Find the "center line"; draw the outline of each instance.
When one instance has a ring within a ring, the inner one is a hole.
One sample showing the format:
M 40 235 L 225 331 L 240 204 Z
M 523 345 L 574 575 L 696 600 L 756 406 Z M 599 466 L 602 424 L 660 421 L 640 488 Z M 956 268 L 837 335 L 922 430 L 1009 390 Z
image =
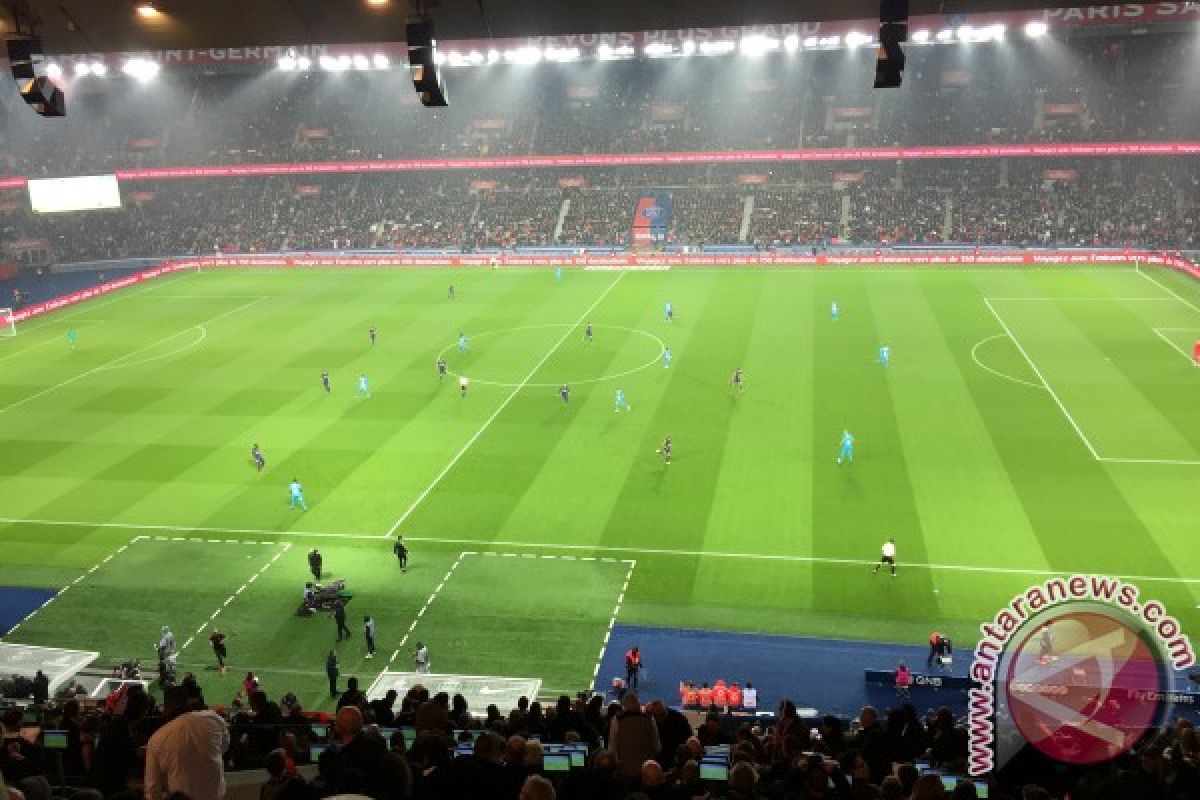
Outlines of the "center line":
M 566 340 L 618 284 L 625 275 L 623 270 L 596 300 L 590 305 L 533 367 L 525 377 L 508 395 L 496 410 L 466 442 L 424 490 L 418 496 L 381 538 L 390 538 L 433 490 L 511 402 L 528 384 L 545 363 L 552 357 Z

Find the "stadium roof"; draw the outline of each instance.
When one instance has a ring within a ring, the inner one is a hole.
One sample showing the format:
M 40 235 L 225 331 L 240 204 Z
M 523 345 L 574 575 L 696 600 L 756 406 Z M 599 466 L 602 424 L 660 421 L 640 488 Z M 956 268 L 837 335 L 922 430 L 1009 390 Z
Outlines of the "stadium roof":
M 47 53 L 123 52 L 198 48 L 398 41 L 404 38 L 404 23 L 414 0 L 209 0 L 151 0 L 158 13 L 138 14 L 141 0 L 0 0 L 0 32 L 7 34 L 14 31 L 13 11 L 32 16 Z M 558 35 L 860 19 L 877 19 L 878 0 L 664 0 L 425 0 L 438 26 L 438 36 L 445 40 Z M 911 15 L 952 15 L 1070 8 L 1065 4 L 1031 2 L 1027 0 L 911 0 Z

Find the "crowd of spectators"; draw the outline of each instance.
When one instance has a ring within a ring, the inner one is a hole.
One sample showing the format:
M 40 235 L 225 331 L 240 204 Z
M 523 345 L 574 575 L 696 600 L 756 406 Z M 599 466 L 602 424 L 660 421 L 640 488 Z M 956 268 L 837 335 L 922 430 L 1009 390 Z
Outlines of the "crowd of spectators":
M 562 696 L 549 706 L 524 698 L 506 712 L 493 705 L 478 715 L 461 695 L 433 694 L 419 686 L 370 701 L 352 683 L 339 698 L 335 716 L 306 714 L 291 694 L 272 699 L 260 688 L 227 709 L 210 709 L 191 675 L 164 691 L 161 706 L 151 692 L 135 686 L 92 708 L 78 695 L 4 711 L 0 771 L 11 800 L 51 800 L 51 791 L 62 797 L 217 800 L 224 796 L 230 770 L 265 769 L 261 800 L 315 800 L 336 795 L 364 795 L 381 800 L 686 800 L 701 798 L 740 800 L 966 800 L 982 796 L 973 782 L 933 775 L 965 775 L 969 742 L 965 726 L 946 708 L 919 714 L 910 702 L 882 711 L 866 705 L 854 720 L 829 715 L 804 720 L 786 699 L 774 713 L 738 717 L 714 712 L 691 717 L 657 699 L 644 704 L 633 691 L 611 704 L 603 695 Z M 1184 719 L 1158 732 L 1134 752 L 1101 767 L 1079 770 L 1015 768 L 1010 786 L 990 777 L 987 796 L 1004 800 L 1047 800 L 1068 795 L 1074 800 L 1186 800 L 1200 793 L 1200 734 Z M 65 748 L 54 752 L 23 732 L 31 712 L 44 728 L 65 731 Z M 545 755 L 561 746 L 587 752 L 586 763 L 564 772 L 548 770 Z M 727 768 L 720 778 L 702 774 L 701 765 L 717 759 Z
M 626 245 L 630 243 L 634 212 L 638 192 L 618 189 L 595 189 L 590 191 L 572 190 L 566 193 L 565 200 L 569 205 L 558 243 L 574 247 Z
M 872 50 L 777 54 L 755 61 L 739 58 L 648 59 L 590 64 L 544 64 L 534 68 L 501 65 L 452 71 L 453 105 L 436 111 L 419 108 L 402 69 L 360 79 L 357 74 L 283 73 L 269 64 L 230 66 L 198 72 L 167 68 L 152 84 L 133 84 L 118 74 L 69 87 L 72 112 L 64 119 L 46 120 L 31 114 L 6 113 L 0 120 L 0 172 L 38 177 L 170 165 L 669 151 L 1104 140 L 1194 140 L 1200 137 L 1200 102 L 1181 65 L 1197 63 L 1199 43 L 1191 33 L 1155 33 L 1139 37 L 1080 36 L 1033 43 L 1016 37 L 1004 43 L 911 48 L 905 92 L 871 92 Z
M 749 194 L 745 187 L 719 187 L 711 190 L 691 192 L 681 192 L 674 198 L 672 219 L 668 235 L 671 243 L 683 245 L 716 245 L 737 243 L 739 239 L 745 201 Z
M 138 182 L 125 192 L 123 209 L 61 215 L 29 213 L 16 191 L 0 194 L 0 244 L 10 261 L 32 265 L 127 258 L 241 252 L 425 248 L 478 249 L 529 246 L 628 246 L 637 199 L 642 193 L 671 194 L 673 210 L 664 243 L 681 246 L 752 245 L 757 247 L 955 243 L 1021 246 L 1094 246 L 1193 249 L 1200 247 L 1200 173 L 1195 166 L 1162 159 L 1113 160 L 1055 160 L 919 162 L 898 165 L 839 164 L 837 170 L 813 165 L 783 167 L 759 174 L 692 166 L 600 170 L 584 179 L 563 170 L 239 178 Z
M 1140 37 L 1078 36 L 1053 41 L 912 48 L 904 93 L 872 92 L 863 76 L 874 53 L 862 51 L 782 53 L 759 59 L 632 60 L 580 65 L 507 66 L 453 71 L 455 104 L 436 111 L 419 108 L 399 69 L 358 82 L 351 74 L 283 73 L 268 66 L 245 64 L 195 72 L 167 69 L 147 85 L 126 84 L 117 73 L 73 87 L 70 116 L 56 121 L 19 113 L 0 115 L 0 172 L 38 177 L 153 166 L 512 155 L 1043 141 L 1199 139 L 1200 98 L 1177 65 L 1200 59 L 1200 41 L 1188 34 L 1156 33 Z M 1123 246 L 1186 249 L 1200 247 L 1200 171 L 1185 159 L 994 159 L 881 162 L 707 164 L 524 170 L 437 171 L 122 181 L 123 210 L 33 216 L 23 190 L 0 191 L 0 261 L 39 265 L 122 258 L 238 251 L 630 245 L 635 200 L 642 192 L 671 193 L 674 211 L 663 241 L 677 245 L 820 246 L 831 242 Z

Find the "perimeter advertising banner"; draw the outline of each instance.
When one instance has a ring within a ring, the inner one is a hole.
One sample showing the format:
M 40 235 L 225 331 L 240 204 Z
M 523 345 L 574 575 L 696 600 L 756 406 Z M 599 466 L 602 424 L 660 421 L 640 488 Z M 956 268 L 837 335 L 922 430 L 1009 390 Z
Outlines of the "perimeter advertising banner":
M 578 154 L 425 159 L 383 159 L 368 161 L 339 161 L 176 166 L 118 170 L 115 175 L 120 182 L 174 179 L 241 177 L 284 175 L 414 172 L 453 170 L 492 170 L 635 166 L 674 166 L 688 164 L 722 164 L 829 163 L 863 161 L 1074 157 L 1155 156 L 1200 156 L 1200 141 L 1176 141 L 1172 142 L 1093 142 L 848 148 L 814 148 L 742 151 L 686 151 L 602 154 Z M 0 190 L 26 187 L 27 179 L 20 175 L 0 177 Z
M 18 323 L 162 276 L 187 269 L 227 268 L 426 268 L 430 267 L 525 268 L 571 266 L 590 270 L 701 268 L 735 268 L 739 266 L 818 267 L 859 267 L 874 268 L 907 267 L 946 268 L 969 265 L 1016 266 L 1108 265 L 1133 262 L 1165 266 L 1200 280 L 1200 268 L 1179 257 L 1142 251 L 991 251 L 979 254 L 962 253 L 850 255 L 804 255 L 768 252 L 740 254 L 675 254 L 671 255 L 623 253 L 612 255 L 524 255 L 505 253 L 422 255 L 394 253 L 364 254 L 281 253 L 200 257 L 164 261 L 161 265 L 24 308 L 11 314 L 10 321 Z

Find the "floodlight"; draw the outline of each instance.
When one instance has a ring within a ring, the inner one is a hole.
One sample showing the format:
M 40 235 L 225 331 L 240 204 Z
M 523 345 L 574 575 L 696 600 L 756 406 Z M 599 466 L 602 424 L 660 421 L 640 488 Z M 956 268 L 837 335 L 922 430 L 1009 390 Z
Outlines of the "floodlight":
M 406 38 L 408 49 L 409 64 L 413 83 L 421 103 L 428 107 L 436 106 L 441 107 L 448 106 L 446 92 L 437 63 L 437 51 L 433 23 L 427 16 L 410 19 L 406 27 Z
M 1025 35 L 1031 38 L 1040 38 L 1046 35 L 1049 31 L 1049 27 L 1047 23 L 1042 21 L 1029 21 L 1024 27 L 1024 31 Z

